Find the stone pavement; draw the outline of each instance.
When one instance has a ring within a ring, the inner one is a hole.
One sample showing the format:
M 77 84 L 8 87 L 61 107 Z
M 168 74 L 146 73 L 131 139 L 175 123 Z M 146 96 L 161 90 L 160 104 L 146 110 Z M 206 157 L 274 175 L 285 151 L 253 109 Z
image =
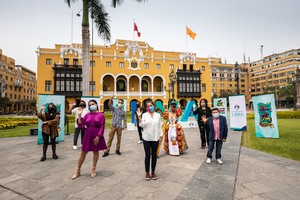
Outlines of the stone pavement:
M 42 146 L 36 144 L 37 136 L 0 139 L 0 199 L 91 199 L 154 199 L 158 200 L 179 199 L 282 199 L 294 199 L 299 196 L 299 185 L 300 181 L 299 162 L 291 161 L 252 150 L 243 148 L 240 156 L 240 149 L 241 133 L 230 131 L 228 141 L 224 143 L 222 152 L 224 165 L 218 165 L 215 160 L 209 165 L 205 163 L 207 149 L 201 149 L 199 133 L 198 128 L 184 129 L 189 148 L 185 153 L 179 156 L 168 156 L 162 149 L 157 165 L 158 180 L 145 181 L 143 145 L 137 143 L 138 136 L 137 131 L 124 131 L 122 138 L 121 151 L 123 155 L 119 156 L 114 153 L 116 138 L 113 142 L 110 155 L 104 158 L 100 157 L 97 167 L 97 175 L 94 179 L 90 177 L 92 158 L 92 153 L 88 154 L 81 171 L 81 176 L 75 180 L 71 180 L 81 150 L 72 150 L 73 135 L 65 136 L 65 141 L 57 145 L 58 160 L 53 160 L 50 145 L 49 147 L 46 162 L 40 162 Z M 107 130 L 105 137 L 107 139 Z

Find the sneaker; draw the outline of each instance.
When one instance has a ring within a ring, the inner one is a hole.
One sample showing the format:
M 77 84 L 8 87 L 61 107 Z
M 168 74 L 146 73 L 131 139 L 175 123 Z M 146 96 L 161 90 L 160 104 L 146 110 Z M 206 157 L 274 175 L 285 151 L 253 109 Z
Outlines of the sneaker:
M 207 158 L 207 159 L 206 163 L 209 164 L 211 163 L 211 158 Z
M 109 153 L 105 152 L 102 157 L 105 157 L 109 155 Z
M 146 174 L 146 178 L 145 178 L 148 182 L 151 178 L 151 177 L 148 171 Z
M 223 161 L 221 159 L 217 159 L 217 163 L 219 164 L 223 164 Z
M 153 180 L 157 180 L 157 174 L 156 176 L 155 172 L 152 173 L 152 178 Z
M 116 152 L 117 155 L 121 155 L 121 153 L 118 149 Z
M 54 159 L 58 159 L 58 156 L 55 154 L 53 154 L 52 158 Z
M 73 145 L 73 150 L 77 150 L 77 146 Z
M 144 142 L 141 140 L 138 141 L 139 144 Z

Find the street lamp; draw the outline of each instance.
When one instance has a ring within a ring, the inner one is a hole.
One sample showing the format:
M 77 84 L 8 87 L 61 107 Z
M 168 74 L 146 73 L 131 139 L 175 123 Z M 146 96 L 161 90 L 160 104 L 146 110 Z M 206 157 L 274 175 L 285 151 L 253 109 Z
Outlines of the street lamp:
M 174 86 L 177 80 L 177 77 L 175 72 L 174 71 L 174 65 L 171 65 L 171 72 L 169 74 L 169 81 L 170 79 L 169 88 L 169 100 L 170 98 L 170 91 L 172 91 L 172 102 L 174 99 Z M 170 99 L 169 102 L 170 103 L 171 103 Z
M 235 79 L 237 86 L 237 94 L 239 95 L 240 94 L 239 83 L 239 65 L 237 61 L 235 64 Z
M 297 87 L 296 80 L 296 74 L 293 70 L 292 75 L 292 81 L 293 89 L 292 93 L 293 93 L 294 108 L 296 108 L 297 100 L 296 96 L 297 98 L 297 90 L 296 85 Z

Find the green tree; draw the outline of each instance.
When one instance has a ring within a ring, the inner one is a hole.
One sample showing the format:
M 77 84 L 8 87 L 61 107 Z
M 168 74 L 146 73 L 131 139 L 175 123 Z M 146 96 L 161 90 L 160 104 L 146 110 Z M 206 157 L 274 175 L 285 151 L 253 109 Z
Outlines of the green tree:
M 6 107 L 10 107 L 12 104 L 12 103 L 8 97 L 0 97 L 0 109 L 2 113 L 5 113 L 5 109 Z
M 89 21 L 89 12 L 92 19 L 95 24 L 99 37 L 106 41 L 110 41 L 111 36 L 110 31 L 109 19 L 108 14 L 105 9 L 103 4 L 102 4 L 101 0 L 82 0 L 83 4 L 82 25 L 82 52 L 83 54 L 82 59 L 83 63 L 82 67 L 83 87 L 83 96 L 89 96 L 89 81 L 90 53 L 90 42 Z M 112 0 L 111 5 L 115 8 L 123 4 L 124 0 Z M 77 2 L 79 0 L 63 0 L 69 5 L 67 6 L 71 7 L 71 3 Z M 147 0 L 135 0 L 138 2 L 144 2 Z

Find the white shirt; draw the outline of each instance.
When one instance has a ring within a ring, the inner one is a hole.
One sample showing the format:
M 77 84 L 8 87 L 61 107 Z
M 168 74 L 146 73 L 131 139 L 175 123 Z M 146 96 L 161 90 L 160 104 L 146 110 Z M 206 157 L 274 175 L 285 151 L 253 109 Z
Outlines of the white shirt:
M 80 107 L 77 107 L 72 110 L 72 114 L 75 115 L 75 128 L 78 128 L 77 120 L 78 118 L 78 108 Z M 85 107 L 82 111 L 81 117 L 83 118 L 88 112 L 89 114 L 89 110 L 86 108 Z
M 143 139 L 146 141 L 158 141 L 160 137 L 161 133 L 161 117 L 159 113 L 155 112 L 153 114 L 153 119 L 148 111 L 142 115 L 142 119 L 140 123 L 139 122 L 139 126 L 143 128 L 142 135 Z

